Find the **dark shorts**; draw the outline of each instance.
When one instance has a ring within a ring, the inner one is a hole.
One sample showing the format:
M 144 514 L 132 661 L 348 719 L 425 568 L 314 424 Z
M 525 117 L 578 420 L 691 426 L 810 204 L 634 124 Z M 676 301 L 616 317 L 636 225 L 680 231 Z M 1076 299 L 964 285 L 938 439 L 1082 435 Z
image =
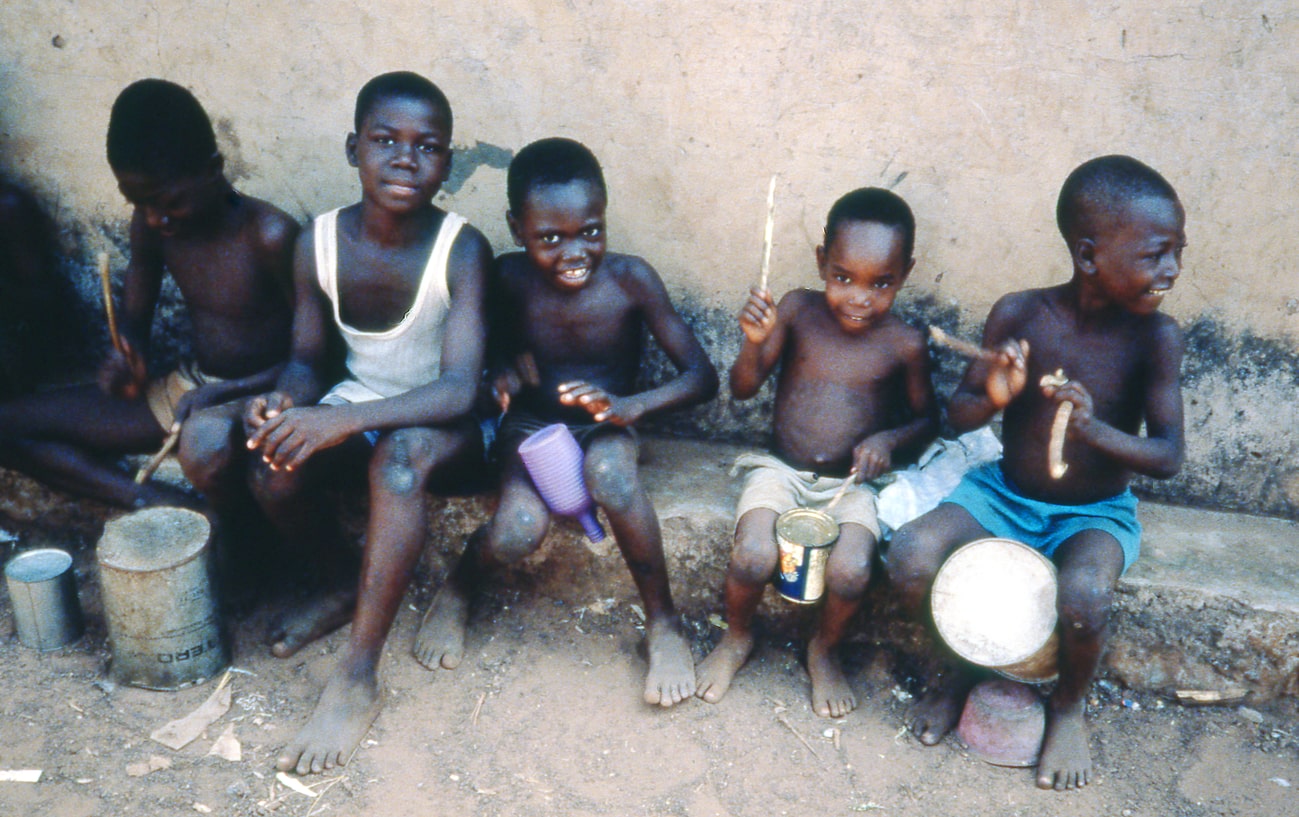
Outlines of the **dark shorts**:
M 1130 490 L 1100 501 L 1081 505 L 1062 505 L 1044 502 L 1023 496 L 1005 478 L 999 461 L 985 464 L 967 473 L 954 491 L 943 501 L 963 508 L 983 527 L 995 536 L 1025 543 L 1050 558 L 1064 541 L 1082 531 L 1099 530 L 1111 534 L 1122 548 L 1125 571 L 1135 562 L 1139 553 L 1141 527 L 1136 517 L 1137 500 Z
M 495 436 L 496 454 L 498 459 L 514 452 L 532 434 L 556 423 L 552 420 L 546 420 L 527 412 L 513 410 L 502 416 Z M 638 442 L 635 431 L 629 428 L 625 429 L 609 423 L 564 423 L 577 441 L 584 450 L 594 438 L 604 434 L 627 432 Z

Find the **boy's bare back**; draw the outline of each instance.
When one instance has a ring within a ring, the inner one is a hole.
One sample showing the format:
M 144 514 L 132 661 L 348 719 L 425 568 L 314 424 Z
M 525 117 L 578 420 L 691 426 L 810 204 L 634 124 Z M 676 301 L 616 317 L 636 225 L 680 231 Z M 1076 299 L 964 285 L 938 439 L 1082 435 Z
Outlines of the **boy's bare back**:
M 927 391 L 927 352 L 923 334 L 889 313 L 864 333 L 850 336 L 839 328 L 826 305 L 824 293 L 803 289 L 788 293 L 779 303 L 776 332 L 781 336 L 781 369 L 777 384 L 773 428 L 775 452 L 792 465 L 823 473 L 845 473 L 852 464 L 853 446 L 876 432 L 899 425 L 914 414 L 908 390 Z
M 264 201 L 232 192 L 219 217 L 198 229 L 170 236 L 151 228 L 138 208 L 131 226 L 133 275 L 126 275 L 125 314 L 138 314 L 131 303 L 148 304 L 155 299 L 164 271 L 170 273 L 181 291 L 194 328 L 193 351 L 200 369 L 216 377 L 237 378 L 270 368 L 287 357 L 292 319 L 291 298 L 291 259 L 298 226 L 290 216 Z

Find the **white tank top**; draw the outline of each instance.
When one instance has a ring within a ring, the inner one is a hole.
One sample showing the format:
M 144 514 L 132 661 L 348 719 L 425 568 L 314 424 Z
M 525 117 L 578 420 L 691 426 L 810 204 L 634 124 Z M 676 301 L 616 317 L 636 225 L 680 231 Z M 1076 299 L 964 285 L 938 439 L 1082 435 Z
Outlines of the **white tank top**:
M 335 209 L 316 218 L 314 223 L 315 261 L 319 285 L 332 304 L 333 319 L 347 345 L 346 366 L 350 379 L 336 385 L 321 402 L 358 402 L 395 396 L 436 380 L 440 373 L 440 358 L 450 297 L 447 281 L 447 263 L 453 243 L 466 219 L 452 212 L 446 213 L 431 251 L 412 305 L 406 315 L 395 325 L 383 331 L 361 331 L 347 325 L 342 321 L 337 276 L 337 217 L 339 210 Z

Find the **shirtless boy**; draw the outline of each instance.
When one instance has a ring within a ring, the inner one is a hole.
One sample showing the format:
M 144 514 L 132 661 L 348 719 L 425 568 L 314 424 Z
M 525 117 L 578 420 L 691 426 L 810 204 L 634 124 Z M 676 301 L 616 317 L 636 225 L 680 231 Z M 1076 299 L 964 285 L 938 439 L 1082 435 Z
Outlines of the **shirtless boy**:
M 308 722 L 276 761 L 279 769 L 311 774 L 346 763 L 381 708 L 377 669 L 382 648 L 427 537 L 425 487 L 447 488 L 483 459 L 479 427 L 467 417 L 481 374 L 485 348 L 484 284 L 492 253 L 486 240 L 461 217 L 431 204 L 451 168 L 452 113 L 446 97 L 430 81 L 413 73 L 397 72 L 374 77 L 357 94 L 354 131 L 345 140 L 346 157 L 359 174 L 363 196 L 358 203 L 321 215 L 299 239 L 294 258 L 296 305 L 292 357 L 273 393 L 251 399 L 246 416 L 249 449 L 260 450 L 262 463 L 253 474 L 254 493 L 283 536 L 301 551 L 337 564 L 342 562 L 337 520 L 321 489 L 325 476 L 368 469 L 370 512 L 358 585 L 355 574 L 335 567 L 333 591 L 286 620 L 272 651 L 281 658 L 351 619 L 352 625 L 346 649 Z M 332 385 L 330 348 L 346 346 L 346 379 Z
M 874 493 L 860 482 L 875 478 L 893 466 L 900 453 L 915 453 L 936 434 L 936 412 L 924 335 L 891 314 L 892 304 L 913 266 L 914 217 L 903 199 L 886 190 L 865 187 L 844 196 L 831 208 L 816 261 L 825 292 L 801 289 L 788 293 L 777 307 L 769 291 L 754 287 L 738 321 L 746 339 L 730 373 L 731 391 L 738 400 L 752 398 L 779 363 L 773 426 L 774 456 L 745 454 L 735 464 L 746 473 L 725 589 L 727 629 L 720 643 L 700 666 L 699 696 L 711 703 L 719 702 L 754 647 L 752 617 L 778 565 L 775 519 L 786 509 L 826 505 L 850 473 L 855 483 L 830 512 L 841 528 L 826 565 L 824 606 L 806 656 L 814 711 L 824 717 L 842 717 L 857 704 L 836 652 L 850 618 L 859 607 L 870 578 L 871 562 L 880 534 Z
M 1173 188 L 1156 171 L 1127 156 L 1105 156 L 1084 163 L 1069 175 L 1058 198 L 1057 221 L 1072 257 L 1073 279 L 1062 286 L 1007 294 L 994 305 L 985 327 L 983 342 L 996 356 L 971 363 L 949 406 L 950 424 L 961 430 L 981 426 L 1003 410 L 1004 459 L 972 471 L 944 504 L 897 532 L 887 556 L 888 573 L 917 615 L 944 559 L 958 546 L 991 535 L 1023 541 L 1051 558 L 1058 568 L 1059 680 L 1047 703 L 1047 725 L 1036 778 L 1037 786 L 1060 790 L 1084 786 L 1093 778 L 1084 720 L 1084 696 L 1099 664 L 1112 595 L 1118 578 L 1138 555 L 1140 530 L 1128 484 L 1133 473 L 1168 479 L 1180 469 L 1184 454 L 1182 401 L 1178 376 L 1184 343 L 1175 321 L 1157 311 L 1179 275 L 1185 239 L 1183 209 Z M 970 670 L 953 663 L 910 715 L 909 729 L 926 745 L 936 744 L 957 722 L 972 681 Z M 1074 404 L 1063 457 L 1069 468 L 1059 480 L 1049 476 L 1047 447 L 1054 414 L 1064 400 Z M 1039 386 L 1042 376 L 1060 369 L 1070 381 L 1062 387 Z
M 504 360 L 529 362 L 495 378 L 495 390 L 505 416 L 498 437 L 504 469 L 499 508 L 484 534 L 473 537 L 459 565 L 428 611 L 416 640 L 415 655 L 427 668 L 454 668 L 462 661 L 470 596 L 486 571 L 517 561 L 536 550 L 547 532 L 550 514 L 523 467 L 516 449 L 530 433 L 554 422 L 566 422 L 585 450 L 585 481 L 596 503 L 604 509 L 646 608 L 649 669 L 643 696 L 648 703 L 671 707 L 695 692 L 694 663 L 672 602 L 657 517 L 639 480 L 634 424 L 645 416 L 706 401 L 716 393 L 717 374 L 699 343 L 671 303 L 658 274 L 641 258 L 606 252 L 606 187 L 598 161 L 585 146 L 567 139 L 545 139 L 523 148 L 512 161 L 508 174 L 509 228 L 523 250 L 497 258 L 493 283 L 492 334 Z M 646 327 L 678 370 L 677 376 L 647 391 L 636 390 Z
M 154 481 L 139 485 L 115 463 L 120 454 L 156 450 L 174 423 L 185 423 L 181 461 L 200 472 L 229 452 L 230 429 L 238 417 L 238 405 L 225 409 L 226 423 L 215 436 L 187 423 L 193 413 L 271 388 L 288 354 L 292 321 L 291 258 L 298 227 L 293 218 L 264 202 L 238 193 L 225 177 L 210 122 L 199 102 L 184 88 L 160 79 L 143 79 L 125 88 L 113 105 L 107 136 L 108 160 L 123 195 L 134 209 L 130 227 L 130 262 L 124 277 L 118 323 L 121 344 L 111 349 L 99 372 L 99 387 L 87 385 L 37 393 L 0 405 L 0 461 L 58 488 L 130 509 L 155 504 L 195 504 L 194 497 Z M 192 360 L 168 375 L 149 381 L 146 370 L 152 322 L 165 271 L 171 275 L 181 292 L 193 325 Z

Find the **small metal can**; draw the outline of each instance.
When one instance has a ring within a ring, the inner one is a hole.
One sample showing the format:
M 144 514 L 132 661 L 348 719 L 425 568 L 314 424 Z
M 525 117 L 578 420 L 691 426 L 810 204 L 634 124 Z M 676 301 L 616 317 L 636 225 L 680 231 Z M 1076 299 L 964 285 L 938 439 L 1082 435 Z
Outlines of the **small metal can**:
M 775 580 L 776 589 L 782 597 L 795 603 L 808 604 L 818 601 L 825 592 L 825 568 L 832 546 L 838 538 L 839 528 L 832 516 L 819 510 L 803 508 L 796 508 L 783 513 L 777 518 L 775 529 L 779 553 L 779 564 Z
M 59 649 L 76 640 L 83 634 L 84 626 L 70 554 L 54 547 L 25 551 L 10 559 L 4 570 L 13 608 L 19 640 L 23 645 L 45 652 Z

